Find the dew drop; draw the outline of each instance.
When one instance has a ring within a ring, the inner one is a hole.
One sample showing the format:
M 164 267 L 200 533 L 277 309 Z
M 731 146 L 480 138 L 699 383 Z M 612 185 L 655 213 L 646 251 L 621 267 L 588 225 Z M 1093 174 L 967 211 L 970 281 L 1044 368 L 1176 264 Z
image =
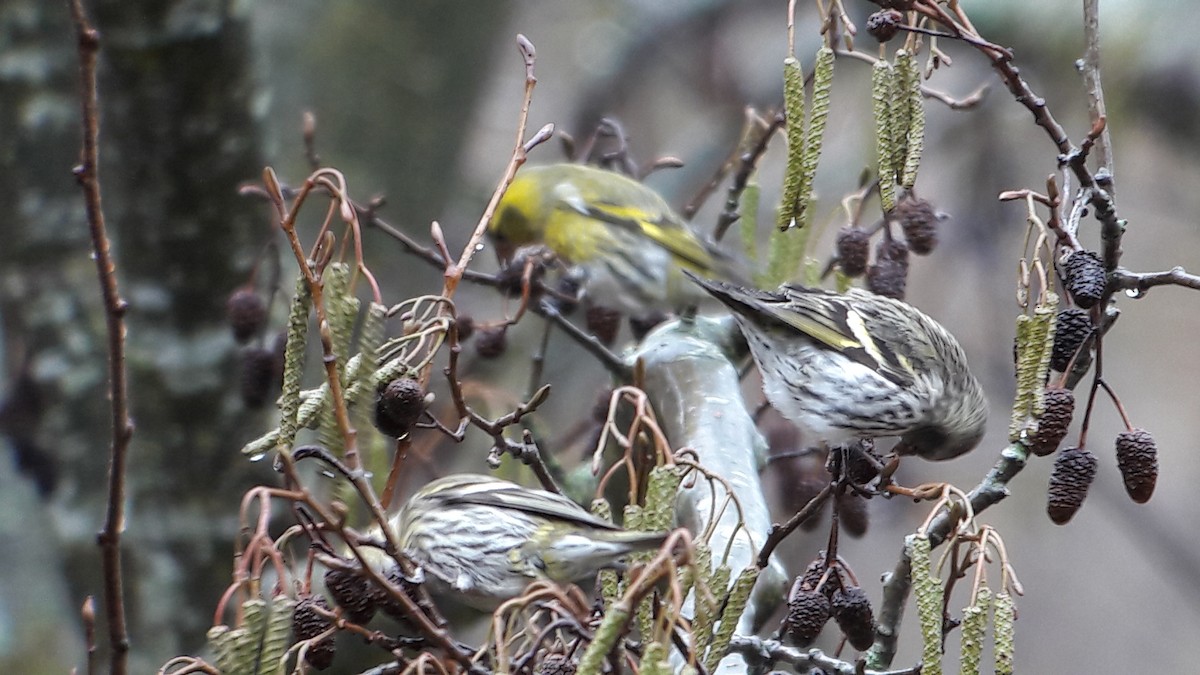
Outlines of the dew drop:
M 1142 297 L 1144 293 L 1139 289 L 1136 288 L 1126 289 L 1125 294 L 1129 297 L 1135 299 Z
M 250 462 L 258 462 L 264 459 L 267 453 L 263 452 L 260 452 L 252 455 L 248 458 Z

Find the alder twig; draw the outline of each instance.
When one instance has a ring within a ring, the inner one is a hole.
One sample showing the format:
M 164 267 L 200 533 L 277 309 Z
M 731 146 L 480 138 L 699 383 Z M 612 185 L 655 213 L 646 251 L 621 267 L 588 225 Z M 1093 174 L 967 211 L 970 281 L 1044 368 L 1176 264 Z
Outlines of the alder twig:
M 80 164 L 72 170 L 83 192 L 92 245 L 105 311 L 108 348 L 109 392 L 112 436 L 110 448 L 106 515 L 97 543 L 101 549 L 105 613 L 111 651 L 109 672 L 113 675 L 122 675 L 127 671 L 129 646 L 124 600 L 121 547 L 121 535 L 125 526 L 126 472 L 129 445 L 134 431 L 128 408 L 128 384 L 125 353 L 125 316 L 128 305 L 120 296 L 115 267 L 102 208 L 99 172 L 99 110 L 96 71 L 100 40 L 98 31 L 90 23 L 80 0 L 71 0 L 70 7 L 76 35 L 81 77 L 80 88 L 83 139 Z
M 1187 273 L 1182 266 L 1177 266 L 1169 270 L 1159 272 L 1143 273 L 1138 273 L 1119 267 L 1109 275 L 1109 285 L 1111 290 L 1128 290 L 1137 292 L 1137 297 L 1143 297 L 1148 290 L 1153 287 L 1168 285 L 1173 285 L 1200 290 L 1200 276 Z

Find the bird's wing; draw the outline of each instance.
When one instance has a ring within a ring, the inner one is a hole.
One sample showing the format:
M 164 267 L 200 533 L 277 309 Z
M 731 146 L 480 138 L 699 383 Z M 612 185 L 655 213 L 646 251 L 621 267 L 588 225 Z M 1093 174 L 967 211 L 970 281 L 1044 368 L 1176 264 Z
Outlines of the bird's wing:
M 712 250 L 686 225 L 675 216 L 666 203 L 649 191 L 622 191 L 611 199 L 586 200 L 574 185 L 563 183 L 556 186 L 555 193 L 563 206 L 588 217 L 612 226 L 618 229 L 645 236 L 683 263 L 699 271 L 711 273 L 716 266 Z
M 617 526 L 592 515 L 567 497 L 549 492 L 524 488 L 514 484 L 501 485 L 498 481 L 492 480 L 485 484 L 478 484 L 460 489 L 451 489 L 437 492 L 435 497 L 448 504 L 470 504 L 513 509 L 548 518 L 572 522 L 589 527 L 611 530 L 619 530 Z
M 873 338 L 871 327 L 879 334 L 879 323 L 890 320 L 887 315 L 867 312 L 856 302 L 854 294 L 839 294 L 828 291 L 795 287 L 785 287 L 783 296 L 779 301 L 758 303 L 765 312 L 779 321 L 803 333 L 825 347 L 875 371 L 898 386 L 907 387 L 915 381 L 916 375 L 909 357 L 904 353 L 893 348 L 890 342 Z M 893 326 L 887 334 L 903 334 L 907 332 Z

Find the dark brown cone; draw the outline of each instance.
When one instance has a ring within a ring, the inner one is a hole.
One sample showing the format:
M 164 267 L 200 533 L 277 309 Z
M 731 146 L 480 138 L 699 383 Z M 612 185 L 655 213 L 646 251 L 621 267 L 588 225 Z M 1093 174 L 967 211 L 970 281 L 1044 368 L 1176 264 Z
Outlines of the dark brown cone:
M 792 641 L 799 646 L 806 646 L 814 641 L 831 615 L 831 604 L 824 594 L 818 592 L 801 590 L 789 600 L 789 607 L 785 622 L 785 632 Z
M 275 389 L 276 382 L 275 373 L 275 356 L 272 350 L 252 346 L 244 349 L 242 355 L 240 386 L 240 395 L 245 406 L 250 409 L 260 409 L 267 403 Z
M 1099 300 L 1103 294 L 1106 282 L 1106 275 L 1101 258 L 1096 252 L 1080 250 L 1072 252 L 1067 258 L 1065 264 L 1066 289 L 1079 307 L 1086 309 L 1093 307 Z
M 857 586 L 846 586 L 834 594 L 832 601 L 832 614 L 839 627 L 846 636 L 848 642 L 856 649 L 861 651 L 870 648 L 874 641 L 875 628 L 872 607 L 865 591 Z
M 254 290 L 247 288 L 241 288 L 236 291 L 228 298 L 226 306 L 226 318 L 235 339 L 239 343 L 245 343 L 257 334 L 265 322 L 266 318 L 266 307 L 264 302 Z
M 507 345 L 506 326 L 498 326 L 478 328 L 475 343 L 476 353 L 482 358 L 488 359 L 497 358 L 505 352 Z
M 656 310 L 651 310 L 644 314 L 639 316 L 631 316 L 629 319 L 630 330 L 635 340 L 639 342 L 653 329 L 668 319 L 668 315 L 662 311 Z
M 1058 454 L 1050 478 L 1048 492 L 1048 515 L 1055 524 L 1063 525 L 1070 521 L 1081 506 L 1096 475 L 1098 462 L 1095 456 L 1089 451 L 1083 448 L 1068 448 Z
M 848 490 L 837 497 L 837 501 L 839 521 L 842 531 L 854 538 L 860 538 L 867 532 L 869 524 L 868 505 L 867 499 L 856 493 Z
M 866 283 L 868 290 L 879 295 L 903 301 L 905 295 L 908 269 L 908 248 L 903 242 L 895 240 L 888 241 L 886 237 L 876 246 L 876 262 L 868 267 Z
M 510 297 L 520 297 L 524 292 L 524 279 L 527 262 L 532 260 L 532 268 L 530 272 L 529 283 L 530 298 L 535 299 L 541 295 L 542 283 L 547 268 L 545 251 L 536 247 L 527 247 L 518 250 L 514 258 L 496 273 L 497 285 L 501 292 Z
M 1029 447 L 1030 451 L 1039 456 L 1046 456 L 1053 453 L 1066 436 L 1073 417 L 1075 398 L 1071 390 L 1063 388 L 1048 388 L 1044 395 L 1044 412 L 1038 419 L 1038 430 L 1031 440 Z
M 576 662 L 566 655 L 554 653 L 546 655 L 538 665 L 535 671 L 536 675 L 574 675 L 577 670 L 577 666 Z
M 456 317 L 455 322 L 459 342 L 465 342 L 475 333 L 475 324 L 473 318 L 469 315 L 461 314 Z
M 870 250 L 870 234 L 864 230 L 853 226 L 845 226 L 839 230 L 836 242 L 836 249 L 839 265 L 844 274 L 850 277 L 858 277 L 865 273 L 869 262 Z
M 422 415 L 425 405 L 425 393 L 419 381 L 412 378 L 402 377 L 391 381 L 379 391 L 376 398 L 374 419 L 377 429 L 385 435 L 394 438 L 400 438 L 408 434 Z
M 834 457 L 846 457 L 846 477 L 856 484 L 861 485 L 867 484 L 878 475 L 877 467 L 882 463 L 882 459 L 874 450 L 874 443 L 872 439 L 863 439 L 847 446 L 839 451 L 835 451 Z
M 352 622 L 363 625 L 369 622 L 375 614 L 377 597 L 372 592 L 373 588 L 369 580 L 354 572 L 340 569 L 328 569 L 324 576 L 325 586 L 339 607 L 345 611 L 347 616 Z
M 1065 372 L 1072 358 L 1092 332 L 1092 324 L 1088 311 L 1075 307 L 1068 307 L 1058 312 L 1055 322 L 1055 333 L 1050 364 L 1053 369 L 1059 372 Z
M 578 308 L 582 287 L 582 279 L 576 274 L 567 273 L 559 277 L 555 287 L 554 303 L 559 312 L 565 315 L 573 313 Z
M 807 591 L 817 590 L 818 585 L 825 574 L 826 566 L 825 554 L 822 550 L 808 565 L 804 573 L 800 578 L 799 589 Z M 840 588 L 840 576 L 835 572 L 831 572 L 819 591 L 829 597 Z
M 1146 503 L 1150 498 L 1154 491 L 1158 474 L 1157 445 L 1149 432 L 1140 428 L 1135 429 L 1118 434 L 1115 445 L 1118 465 L 1127 493 L 1136 503 Z
M 383 613 L 407 626 L 409 625 L 408 615 L 400 601 L 393 599 L 390 594 L 382 589 L 377 589 L 379 598 L 378 607 Z M 416 596 L 416 586 L 405 578 L 394 564 L 388 571 L 386 575 L 389 582 L 400 589 L 411 598 L 415 600 Z
M 599 305 L 588 305 L 586 312 L 586 327 L 604 346 L 611 346 L 615 341 L 619 333 L 621 324 L 621 312 Z
M 299 600 L 293 611 L 292 630 L 295 642 L 311 639 L 328 629 L 332 624 L 328 619 L 315 611 L 314 607 L 328 610 L 329 606 L 326 600 L 319 596 L 309 596 Z M 335 642 L 331 636 L 317 643 L 310 645 L 307 651 L 305 660 L 311 665 L 319 670 L 324 670 L 330 666 L 335 655 Z
M 898 25 L 903 23 L 903 16 L 900 12 L 893 9 L 885 9 L 871 14 L 866 21 L 866 26 L 868 33 L 881 43 L 890 41 L 899 31 Z
M 928 255 L 935 249 L 938 242 L 937 223 L 938 219 L 932 205 L 926 200 L 909 196 L 898 202 L 891 216 L 897 220 L 903 229 L 909 250 L 918 255 Z

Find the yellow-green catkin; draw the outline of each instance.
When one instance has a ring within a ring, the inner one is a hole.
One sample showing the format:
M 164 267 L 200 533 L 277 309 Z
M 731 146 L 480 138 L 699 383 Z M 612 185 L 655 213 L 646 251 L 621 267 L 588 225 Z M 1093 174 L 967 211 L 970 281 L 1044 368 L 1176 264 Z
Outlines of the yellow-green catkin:
M 271 612 L 266 624 L 259 661 L 258 675 L 284 675 L 284 662 L 282 658 L 290 644 L 290 637 L 293 611 L 295 606 L 295 601 L 284 595 L 274 597 L 271 604 Z
M 797 222 L 800 191 L 803 171 L 804 131 L 804 79 L 803 70 L 798 60 L 793 56 L 788 56 L 784 62 L 784 103 L 786 122 L 787 158 L 781 202 L 777 217 L 777 229 L 786 230 L 801 223 Z
M 711 550 L 705 542 L 697 541 L 693 543 L 692 564 L 681 567 L 678 572 L 681 590 L 685 595 L 699 586 L 703 586 L 708 576 L 711 564 L 712 556 Z
M 347 376 L 350 382 L 347 393 L 351 403 L 364 465 L 372 475 L 382 478 L 386 476 L 389 463 L 384 436 L 374 431 L 373 418 L 375 395 L 373 376 L 378 367 L 378 348 L 383 342 L 387 307 L 371 301 L 363 320 L 358 343 L 357 368 L 352 368 L 353 357 L 347 367 Z
M 640 663 L 639 672 L 645 675 L 671 675 L 672 671 L 668 657 L 669 650 L 663 643 L 656 640 L 646 645 Z
M 705 662 L 707 672 L 714 672 L 718 663 L 728 647 L 739 619 L 747 603 L 760 571 L 756 566 L 752 565 L 741 572 L 731 588 L 708 652 Z
M 635 612 L 635 621 L 640 632 L 644 639 L 651 634 L 654 613 L 653 594 L 649 594 L 641 599 Z M 624 529 L 642 531 L 647 530 L 645 523 L 648 514 L 642 506 L 634 504 L 629 504 L 624 507 L 623 524 Z M 636 562 L 648 560 L 653 552 L 643 551 L 629 555 L 630 559 Z
M 991 606 L 991 591 L 982 587 L 977 595 L 974 603 L 963 611 L 962 627 L 961 632 L 960 671 L 964 675 L 980 673 L 981 659 L 985 640 L 988 616 Z
M 810 228 L 802 228 L 798 231 L 773 230 L 768 240 L 768 259 L 765 273 L 757 275 L 755 281 L 761 288 L 773 288 L 795 276 L 803 259 L 807 238 Z
M 326 316 L 330 334 L 332 351 L 336 361 L 336 368 L 341 385 L 345 385 L 345 369 L 352 331 L 357 299 L 350 294 L 349 283 L 350 269 L 346 263 L 331 263 L 326 269 L 322 277 L 323 285 L 323 297 L 326 309 Z M 345 451 L 345 440 L 336 418 L 334 405 L 322 407 L 318 433 L 321 444 L 337 456 L 341 456 Z
M 657 532 L 669 530 L 673 527 L 675 518 L 675 504 L 678 488 L 682 480 L 684 468 L 677 465 L 661 465 L 651 470 L 646 494 L 644 518 L 640 528 L 646 531 Z
M 993 623 L 994 627 L 995 674 L 1000 675 L 1012 675 L 1015 652 L 1015 639 L 1014 623 L 1016 616 L 1015 603 L 1013 598 L 1008 592 L 1000 592 L 995 597 L 993 605 L 994 609 Z
M 322 294 L 326 307 L 326 316 L 329 324 L 334 354 L 337 359 L 338 372 L 344 375 L 355 320 L 357 316 L 358 302 L 350 288 L 350 265 L 340 262 L 328 264 L 322 276 L 323 288 Z
M 618 576 L 615 571 L 606 569 L 598 572 L 598 580 L 601 592 L 601 597 L 606 607 L 611 606 L 618 596 L 619 590 Z M 592 514 L 606 522 L 613 522 L 611 505 L 605 499 L 595 499 L 591 504 L 590 510 Z
M 760 206 L 761 192 L 760 186 L 755 179 L 751 177 L 743 191 L 739 206 L 739 216 L 738 225 L 741 235 L 741 243 L 744 255 L 748 261 L 756 261 L 758 257 L 757 243 L 758 211 Z
M 714 632 L 717 616 L 723 598 L 727 595 L 731 570 L 727 565 L 721 565 L 711 571 L 706 583 L 712 598 L 700 593 L 695 593 L 695 617 L 692 625 L 694 642 L 699 653 L 710 645 L 715 636 Z
M 232 667 L 228 669 L 222 669 L 222 673 L 228 673 L 232 675 L 248 675 L 255 672 L 258 654 L 259 635 L 251 633 L 245 626 L 230 630 L 228 634 L 231 645 L 229 656 Z
M 279 433 L 276 445 L 280 450 L 291 451 L 298 429 L 297 417 L 300 406 L 300 391 L 304 368 L 304 360 L 308 328 L 308 318 L 311 307 L 311 295 L 305 278 L 302 274 L 297 281 L 296 290 L 289 312 L 286 335 L 287 339 L 284 354 L 284 368 L 281 394 L 279 399 L 280 415 Z
M 1054 305 L 1038 305 L 1032 316 L 1022 314 L 1017 317 L 1016 336 L 1017 360 L 1016 391 L 1009 430 L 1009 438 L 1012 443 L 1019 440 L 1022 434 L 1044 408 L 1044 384 L 1052 351 L 1055 313 Z M 1057 298 L 1052 298 L 1056 305 Z
M 248 672 L 253 668 L 253 664 L 247 664 L 238 671 L 239 665 L 236 660 L 237 653 L 234 648 L 237 635 L 226 625 L 218 625 L 210 628 L 206 635 L 209 649 L 213 654 L 216 667 L 223 675 L 227 673 Z
M 1039 327 L 1038 331 L 1041 349 L 1034 379 L 1037 384 L 1046 383 L 1048 376 L 1056 328 L 1056 321 L 1058 297 L 1053 293 L 1048 293 L 1045 302 L 1037 306 L 1034 311 L 1034 320 Z M 1044 397 L 1045 389 L 1042 385 L 1034 388 L 1034 394 L 1031 405 L 1031 413 L 1034 418 L 1040 417 L 1045 410 Z
M 797 224 L 802 226 L 808 218 L 808 212 L 812 205 L 813 186 L 823 143 L 823 139 L 830 106 L 830 94 L 833 77 L 834 61 L 834 51 L 826 45 L 818 50 L 815 62 L 811 104 L 804 137 L 801 163 L 802 169 L 796 212 Z
M 878 160 L 877 164 L 879 176 L 882 207 L 885 212 L 889 212 L 895 207 L 896 191 L 895 173 L 892 163 L 895 140 L 891 108 L 894 85 L 894 69 L 890 63 L 881 59 L 874 64 L 872 70 L 872 97 L 876 136 Z
M 904 62 L 911 62 L 912 58 L 906 50 L 902 49 L 897 51 L 892 69 L 891 86 L 891 97 L 889 103 L 888 113 L 891 118 L 889 124 L 892 136 L 892 144 L 890 160 L 890 167 L 894 175 L 898 177 L 901 175 L 906 157 L 908 136 L 910 125 L 910 119 L 907 93 L 904 88 L 905 67 Z
M 922 662 L 922 675 L 941 675 L 943 590 L 940 580 L 931 573 L 931 547 L 928 537 L 914 534 L 907 536 L 905 540 L 907 552 L 910 559 L 911 578 L 917 605 L 919 622 L 923 641 Z
M 899 79 L 901 85 L 900 104 L 907 107 L 907 116 L 905 154 L 901 170 L 901 185 L 907 189 L 911 189 L 915 183 L 923 150 L 925 127 L 925 114 L 923 100 L 920 90 L 920 70 L 913 55 L 902 49 L 897 55 L 897 66 L 900 70 Z
M 579 662 L 578 675 L 599 675 L 610 652 L 616 645 L 621 636 L 630 617 L 629 609 L 614 603 L 605 613 L 591 643 L 589 644 Z

